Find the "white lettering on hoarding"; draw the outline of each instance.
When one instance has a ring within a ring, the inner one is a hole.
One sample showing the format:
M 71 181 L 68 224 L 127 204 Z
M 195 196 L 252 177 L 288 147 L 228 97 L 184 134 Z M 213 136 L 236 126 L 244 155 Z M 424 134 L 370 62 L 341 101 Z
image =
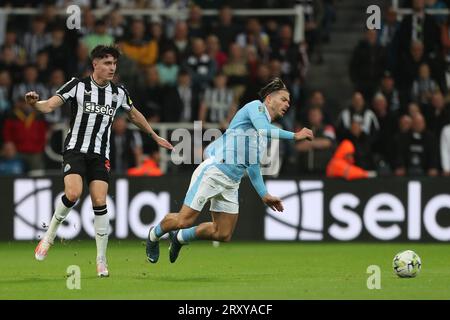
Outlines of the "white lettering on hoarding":
M 375 193 L 364 202 L 355 194 L 347 192 L 343 192 L 333 195 L 329 200 L 329 214 L 332 219 L 327 230 L 328 236 L 336 240 L 349 241 L 357 239 L 365 229 L 374 239 L 383 240 L 392 240 L 401 238 L 403 231 L 405 239 L 412 240 L 422 240 L 422 224 L 431 238 L 441 241 L 450 241 L 450 227 L 445 227 L 439 224 L 437 216 L 441 209 L 450 209 L 450 194 L 439 194 L 425 202 L 422 211 L 422 187 L 419 181 L 410 181 L 407 186 L 406 203 L 402 203 L 398 197 L 390 193 Z M 281 215 L 273 216 L 271 210 L 267 209 L 265 224 L 265 239 L 272 240 L 319 240 L 323 238 L 323 234 L 307 239 L 297 235 L 308 231 L 303 216 L 307 215 L 323 225 L 316 229 L 321 233 L 324 226 L 324 201 L 313 200 L 306 211 L 303 205 L 303 200 L 307 198 L 307 194 L 299 188 L 295 194 L 296 181 L 292 180 L 284 181 L 267 181 L 268 191 L 281 197 L 284 202 L 285 212 Z M 321 198 L 324 199 L 322 188 L 318 188 L 313 192 L 322 194 Z M 309 220 L 307 224 L 315 223 Z M 287 194 L 282 190 L 289 190 Z
M 135 237 L 146 238 L 149 226 L 159 221 L 170 211 L 170 192 L 162 192 L 156 193 L 148 191 L 138 192 L 129 202 L 128 187 L 128 180 L 119 178 L 116 182 L 116 196 L 114 200 L 108 195 L 107 200 L 107 206 L 111 224 L 109 230 L 116 238 L 123 239 L 129 236 L 130 229 Z M 54 205 L 52 208 L 51 179 L 16 179 L 14 185 L 14 200 L 15 204 L 14 229 L 14 239 L 21 240 L 41 239 L 45 231 L 43 226 L 49 224 L 53 213 L 53 209 L 60 200 L 62 193 L 57 194 L 53 201 Z M 87 196 L 81 200 L 80 211 L 72 209 L 65 220 L 57 230 L 57 237 L 64 239 L 74 239 L 83 231 L 91 237 L 95 237 L 94 224 L 94 217 L 91 199 Z M 151 207 L 155 213 L 154 219 L 148 224 L 142 223 L 143 219 L 141 210 L 146 206 Z

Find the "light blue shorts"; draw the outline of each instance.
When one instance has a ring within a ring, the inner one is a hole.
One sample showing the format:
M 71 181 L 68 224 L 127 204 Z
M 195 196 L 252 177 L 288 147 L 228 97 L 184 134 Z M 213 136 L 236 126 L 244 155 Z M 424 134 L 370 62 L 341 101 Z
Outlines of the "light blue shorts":
M 201 211 L 207 202 L 211 201 L 210 211 L 236 214 L 239 212 L 238 191 L 240 182 L 237 182 L 233 180 L 216 167 L 212 159 L 207 159 L 200 164 L 193 173 L 188 191 L 183 204 L 197 211 Z

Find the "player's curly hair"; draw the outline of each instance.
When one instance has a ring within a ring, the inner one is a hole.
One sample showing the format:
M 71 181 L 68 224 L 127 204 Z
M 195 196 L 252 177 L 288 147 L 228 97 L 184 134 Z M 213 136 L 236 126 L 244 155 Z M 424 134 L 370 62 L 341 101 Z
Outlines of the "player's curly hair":
M 91 60 L 93 60 L 97 58 L 101 59 L 107 57 L 105 56 L 110 55 L 116 59 L 118 59 L 121 54 L 119 50 L 116 46 L 112 45 L 106 46 L 108 45 L 97 45 L 91 52 Z
M 288 91 L 287 87 L 286 86 L 280 78 L 276 77 L 277 78 L 272 79 L 268 84 L 261 89 L 258 93 L 262 100 L 264 100 L 267 96 L 276 91 L 283 90 Z

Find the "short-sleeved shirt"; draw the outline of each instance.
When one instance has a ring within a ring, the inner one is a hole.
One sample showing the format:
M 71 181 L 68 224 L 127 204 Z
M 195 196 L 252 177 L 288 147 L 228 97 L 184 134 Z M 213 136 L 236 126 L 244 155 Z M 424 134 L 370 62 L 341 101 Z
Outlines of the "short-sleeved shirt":
M 68 103 L 71 107 L 71 112 L 70 129 L 64 144 L 64 151 L 73 150 L 83 153 L 95 153 L 109 159 L 110 147 L 111 126 L 115 115 L 120 107 L 129 112 L 133 108 L 133 104 L 127 91 L 123 86 L 118 86 L 111 82 L 101 87 L 91 76 L 83 79 L 73 78 L 62 86 L 56 93 L 63 101 Z

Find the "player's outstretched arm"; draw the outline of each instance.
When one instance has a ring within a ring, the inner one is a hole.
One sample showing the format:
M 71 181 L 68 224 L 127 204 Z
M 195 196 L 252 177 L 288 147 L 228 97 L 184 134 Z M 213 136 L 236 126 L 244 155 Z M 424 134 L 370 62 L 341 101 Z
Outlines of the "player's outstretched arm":
M 150 135 L 157 143 L 160 146 L 170 150 L 174 148 L 173 147 L 168 141 L 156 134 L 150 125 L 142 114 L 134 107 L 133 107 L 128 114 L 128 119 L 144 132 Z
M 268 119 L 263 108 L 250 108 L 249 113 L 250 119 L 254 127 L 261 135 L 274 138 L 292 140 L 300 141 L 303 140 L 311 140 L 314 138 L 311 130 L 307 128 L 304 128 L 300 131 L 295 133 L 285 130 L 279 128 L 271 124 Z
M 63 105 L 64 101 L 58 96 L 53 96 L 47 100 L 45 100 L 39 101 L 39 96 L 36 92 L 32 91 L 25 94 L 25 99 L 26 103 L 30 105 L 36 109 L 37 110 L 43 113 L 49 113 L 53 111 L 57 108 Z
M 268 120 L 265 113 L 260 112 L 258 115 L 254 110 L 250 110 L 250 119 L 254 127 L 261 135 L 274 138 L 283 139 L 294 140 L 294 133 L 292 132 L 281 129 L 271 124 Z

